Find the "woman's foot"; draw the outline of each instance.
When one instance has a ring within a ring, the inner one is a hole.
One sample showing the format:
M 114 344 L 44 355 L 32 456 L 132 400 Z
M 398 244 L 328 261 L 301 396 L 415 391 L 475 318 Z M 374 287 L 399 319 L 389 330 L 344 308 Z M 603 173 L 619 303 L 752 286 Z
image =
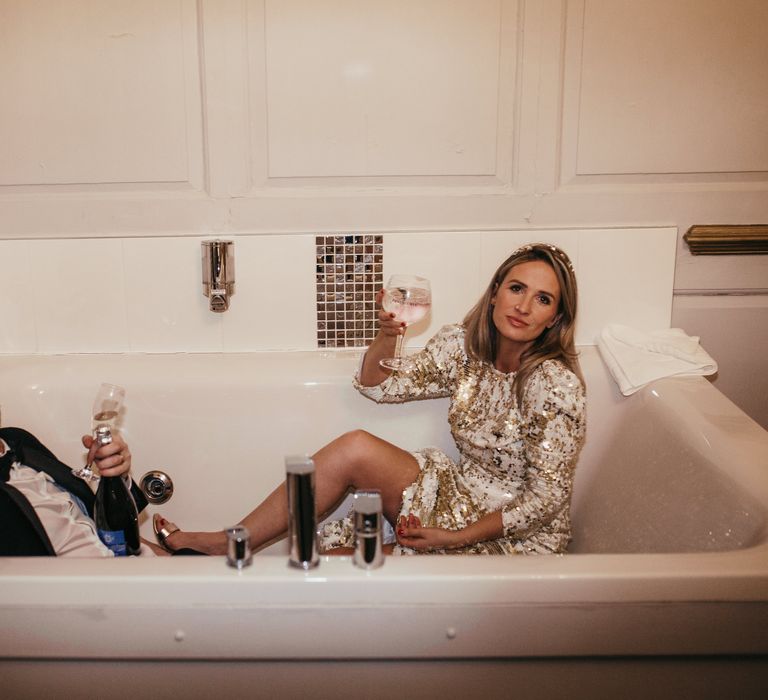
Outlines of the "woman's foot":
M 142 545 L 146 547 L 154 553 L 154 555 L 162 557 L 165 556 L 171 556 L 171 552 L 157 544 L 146 539 L 142 537 L 141 540 Z
M 174 523 L 157 514 L 153 515 L 153 529 L 158 542 L 166 551 L 173 553 L 183 549 L 209 555 L 219 555 L 226 554 L 226 536 L 224 532 L 188 532 L 180 530 Z
M 167 520 L 157 513 L 153 515 L 153 531 L 160 547 L 171 553 L 176 549 L 169 544 L 169 538 L 181 530 L 173 523 Z

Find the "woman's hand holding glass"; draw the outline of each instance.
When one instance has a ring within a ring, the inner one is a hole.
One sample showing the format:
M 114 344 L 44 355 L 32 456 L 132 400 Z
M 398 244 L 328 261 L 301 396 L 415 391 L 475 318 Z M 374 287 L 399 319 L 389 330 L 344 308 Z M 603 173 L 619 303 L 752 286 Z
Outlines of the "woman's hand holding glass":
M 406 371 L 413 369 L 413 362 L 404 355 L 403 342 L 408 325 L 418 322 L 425 317 L 431 306 L 431 289 L 429 281 L 424 278 L 412 275 L 392 275 L 379 299 L 384 311 L 390 314 L 390 319 L 399 324 L 394 357 L 381 359 L 379 364 L 386 369 Z
M 375 386 L 386 380 L 391 373 L 381 366 L 380 360 L 392 357 L 395 351 L 397 340 L 405 331 L 407 327 L 403 322 L 396 319 L 394 314 L 385 310 L 382 306 L 384 291 L 383 287 L 377 293 L 375 301 L 378 308 L 378 331 L 376 337 L 369 346 L 365 354 L 365 359 L 361 368 L 360 375 L 361 384 L 365 386 Z
M 376 299 L 376 304 L 380 307 L 378 314 L 379 326 L 381 333 L 396 340 L 400 336 L 402 336 L 407 328 L 407 324 L 397 318 L 395 313 L 387 310 L 383 307 L 383 298 L 386 290 L 382 287 L 377 294 Z

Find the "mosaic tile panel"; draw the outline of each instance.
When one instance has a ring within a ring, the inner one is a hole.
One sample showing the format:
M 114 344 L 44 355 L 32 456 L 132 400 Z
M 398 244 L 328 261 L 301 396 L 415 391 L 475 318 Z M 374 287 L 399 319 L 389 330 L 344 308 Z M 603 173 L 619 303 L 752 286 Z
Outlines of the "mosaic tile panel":
M 316 237 L 317 343 L 320 348 L 349 348 L 366 347 L 374 338 L 378 328 L 377 311 L 375 305 L 375 293 L 382 287 L 383 235 L 330 235 Z

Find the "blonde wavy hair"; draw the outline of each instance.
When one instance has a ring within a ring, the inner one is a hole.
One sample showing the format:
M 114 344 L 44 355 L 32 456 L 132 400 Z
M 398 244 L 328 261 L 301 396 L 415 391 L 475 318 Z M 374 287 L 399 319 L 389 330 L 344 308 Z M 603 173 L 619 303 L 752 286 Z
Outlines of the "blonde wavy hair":
M 482 297 L 464 318 L 466 352 L 470 358 L 494 364 L 497 352 L 498 331 L 493 321 L 492 298 L 512 267 L 526 262 L 541 261 L 549 265 L 555 273 L 560 287 L 560 298 L 556 320 L 552 328 L 546 328 L 521 357 L 521 364 L 512 382 L 519 407 L 521 404 L 526 385 L 531 375 L 538 366 L 548 359 L 559 360 L 584 383 L 575 346 L 575 324 L 577 309 L 577 284 L 572 264 L 566 253 L 554 245 L 543 243 L 524 245 L 512 253 L 497 269 Z

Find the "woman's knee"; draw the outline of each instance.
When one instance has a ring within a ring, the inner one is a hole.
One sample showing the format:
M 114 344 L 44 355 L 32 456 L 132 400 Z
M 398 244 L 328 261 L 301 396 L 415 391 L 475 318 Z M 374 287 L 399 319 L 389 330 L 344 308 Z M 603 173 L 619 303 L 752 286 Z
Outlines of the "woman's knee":
M 342 434 L 337 440 L 340 446 L 344 451 L 348 459 L 355 461 L 370 455 L 372 450 L 380 440 L 373 435 L 362 429 L 355 429 Z
M 341 459 L 346 463 L 355 460 L 362 454 L 369 450 L 372 443 L 375 439 L 369 432 L 362 430 L 353 430 L 339 436 L 326 445 L 314 455 L 314 459 L 327 460 L 337 462 Z

